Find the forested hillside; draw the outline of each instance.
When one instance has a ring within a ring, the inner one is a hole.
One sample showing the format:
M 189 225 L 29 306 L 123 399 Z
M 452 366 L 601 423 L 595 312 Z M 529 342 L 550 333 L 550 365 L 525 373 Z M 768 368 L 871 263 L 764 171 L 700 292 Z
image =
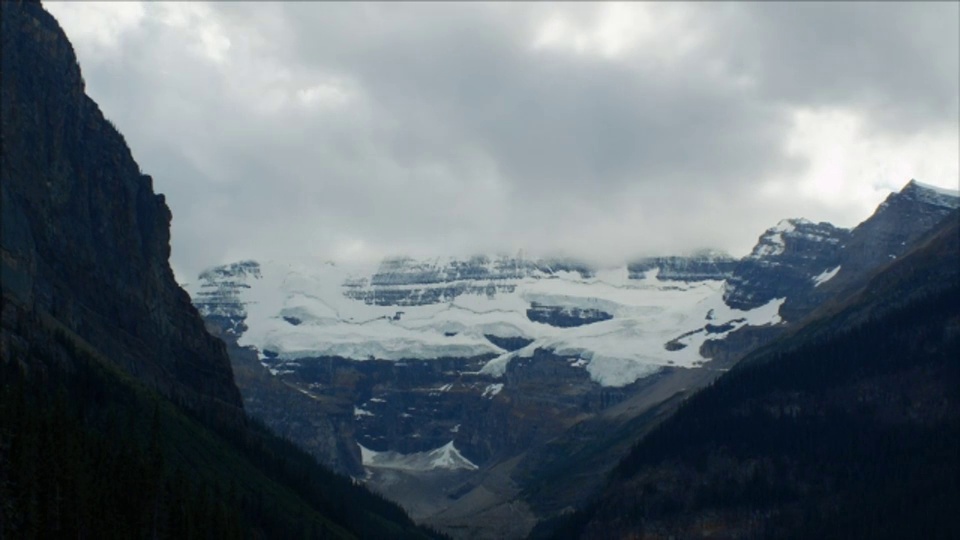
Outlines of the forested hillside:
M 643 439 L 616 468 L 603 495 L 583 511 L 539 528 L 534 534 L 559 538 L 690 537 L 764 538 L 953 538 L 957 530 L 956 516 L 960 506 L 960 340 L 960 239 L 955 212 L 914 252 L 880 272 L 862 292 L 844 304 L 832 306 L 793 335 L 759 351 L 682 405 L 676 414 Z
M 418 530 L 398 506 L 366 491 L 347 477 L 336 475 L 317 465 L 313 458 L 253 422 L 242 428 L 223 425 L 213 427 L 108 364 L 83 342 L 62 328 L 52 329 L 37 318 L 24 317 L 11 324 L 36 341 L 28 348 L 5 351 L 0 395 L 0 538 L 76 537 L 81 538 L 317 538 L 430 537 L 427 531 Z
M 169 263 L 171 214 L 162 195 L 154 193 L 151 178 L 141 172 L 121 134 L 87 95 L 73 48 L 55 19 L 37 2 L 2 2 L 2 112 L 0 278 L 0 538 L 428 538 L 435 535 L 414 525 L 400 507 L 317 464 L 313 458 L 246 418 L 223 343 L 206 332 L 186 293 L 176 284 Z

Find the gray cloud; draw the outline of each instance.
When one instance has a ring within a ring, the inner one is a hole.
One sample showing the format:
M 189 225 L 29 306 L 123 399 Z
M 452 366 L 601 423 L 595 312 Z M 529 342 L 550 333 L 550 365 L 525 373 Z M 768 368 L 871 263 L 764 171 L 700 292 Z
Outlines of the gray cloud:
M 958 16 L 956 4 L 633 4 L 635 29 L 596 31 L 611 21 L 604 6 L 588 4 L 411 4 L 237 3 L 146 8 L 146 17 L 118 34 L 112 46 L 97 45 L 88 32 L 74 38 L 90 92 L 125 134 L 138 160 L 167 196 L 174 213 L 174 264 L 181 279 L 188 279 L 201 268 L 241 257 L 276 257 L 303 252 L 332 257 L 393 253 L 461 255 L 481 251 L 556 253 L 613 263 L 638 254 L 713 246 L 741 252 L 780 217 L 803 215 L 850 225 L 866 217 L 864 209 L 880 200 L 882 189 L 855 201 L 800 195 L 819 156 L 795 150 L 796 111 L 842 111 L 861 119 L 865 133 L 890 147 L 905 137 L 958 138 Z M 534 46 L 551 20 L 565 21 L 553 46 Z M 53 6 L 69 34 L 84 21 L 76 12 Z M 898 187 L 909 178 L 879 176 L 871 186 Z M 930 157 L 947 163 L 958 160 L 955 151 Z M 949 184 L 957 178 L 924 178 Z
M 960 4 L 947 2 L 917 4 L 892 2 L 861 3 L 836 3 L 828 6 L 812 3 L 753 3 L 743 10 L 743 16 L 732 20 L 727 35 L 736 39 L 717 39 L 715 45 L 758 80 L 764 99 L 824 105 L 842 104 L 867 110 L 878 129 L 924 129 L 930 122 L 947 124 L 955 129 L 958 117 L 958 57 L 960 50 L 957 34 Z

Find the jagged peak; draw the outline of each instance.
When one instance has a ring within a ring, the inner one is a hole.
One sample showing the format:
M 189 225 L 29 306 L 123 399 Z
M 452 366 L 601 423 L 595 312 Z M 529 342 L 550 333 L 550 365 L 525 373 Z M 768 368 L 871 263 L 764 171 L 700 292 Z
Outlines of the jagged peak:
M 960 195 L 957 191 L 922 183 L 912 178 L 899 192 L 893 192 L 879 205 L 877 212 L 886 211 L 891 204 L 914 203 L 919 203 L 949 209 L 960 207 Z
M 787 218 L 779 221 L 776 226 L 767 230 L 768 233 L 778 233 L 791 232 L 796 229 L 797 226 L 811 225 L 814 223 L 804 218 Z
M 787 218 L 780 221 L 777 225 L 766 230 L 760 237 L 756 246 L 748 257 L 755 259 L 775 257 L 785 254 L 786 244 L 784 238 L 804 238 L 814 241 L 827 241 L 833 243 L 837 242 L 837 235 L 841 235 L 847 230 L 835 226 L 827 222 L 816 223 L 804 218 Z

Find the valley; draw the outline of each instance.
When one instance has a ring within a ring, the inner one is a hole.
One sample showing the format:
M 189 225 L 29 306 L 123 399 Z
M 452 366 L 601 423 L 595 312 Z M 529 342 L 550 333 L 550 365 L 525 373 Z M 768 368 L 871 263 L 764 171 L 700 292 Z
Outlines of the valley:
M 580 506 L 629 447 L 693 392 L 711 383 L 746 354 L 782 334 L 824 302 L 857 290 L 876 269 L 906 252 L 917 239 L 958 204 L 957 196 L 911 181 L 853 231 L 799 219 L 784 220 L 763 233 L 751 253 L 739 261 L 710 250 L 687 256 L 650 258 L 607 270 L 578 262 L 480 256 L 465 260 L 392 258 L 374 266 L 343 265 L 318 259 L 296 258 L 284 261 L 247 261 L 210 269 L 186 287 L 211 330 L 227 342 L 234 364 L 243 363 L 250 377 L 238 377 L 248 410 L 328 463 L 402 504 L 417 520 L 463 538 L 523 537 L 539 521 Z

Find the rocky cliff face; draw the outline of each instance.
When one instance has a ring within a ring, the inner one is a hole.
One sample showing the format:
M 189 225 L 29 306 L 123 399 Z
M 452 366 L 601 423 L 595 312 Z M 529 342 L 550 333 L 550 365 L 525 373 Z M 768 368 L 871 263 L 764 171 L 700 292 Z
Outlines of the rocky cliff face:
M 656 269 L 658 279 L 664 280 L 685 281 L 726 280 L 732 275 L 738 261 L 725 253 L 707 250 L 686 257 L 682 256 L 651 257 L 636 261 L 628 265 L 629 274 L 631 279 L 639 279 L 647 272 Z
M 577 272 L 583 277 L 590 277 L 593 271 L 585 265 L 564 261 L 539 261 L 503 256 L 493 258 L 485 256 L 477 256 L 464 260 L 451 259 L 447 260 L 418 261 L 405 257 L 387 258 L 371 276 L 348 280 L 344 284 L 346 296 L 372 305 L 387 306 L 417 306 L 447 302 L 465 294 L 481 294 L 490 296 L 500 293 L 514 292 L 517 281 L 526 278 L 546 279 L 560 272 Z
M 36 3 L 4 2 L 2 13 L 2 180 L 2 239 L 0 257 L 5 315 L 17 311 L 48 315 L 129 373 L 188 407 L 235 421 L 242 419 L 242 406 L 223 343 L 208 334 L 188 295 L 176 284 L 168 262 L 170 212 L 162 196 L 154 193 L 151 178 L 141 172 L 122 136 L 84 92 L 84 84 L 72 47 L 56 21 Z M 4 325 L 4 340 L 17 339 L 12 329 Z
M 960 200 L 955 192 L 934 188 L 912 180 L 899 192 L 890 194 L 873 215 L 853 229 L 841 253 L 839 262 L 841 269 L 831 286 L 824 289 L 841 286 L 856 276 L 874 271 L 903 256 L 919 238 L 937 225 L 954 210 L 960 207 Z
M 762 304 L 771 298 L 787 297 L 779 313 L 788 321 L 797 321 L 840 291 L 863 286 L 870 276 L 908 251 L 914 243 L 960 205 L 957 193 L 911 181 L 899 192 L 890 194 L 870 217 L 851 230 L 841 229 L 826 223 L 815 224 L 801 219 L 784 220 L 763 234 L 751 254 L 739 262 L 728 282 L 724 300 L 731 306 L 745 308 Z
M 737 264 L 728 281 L 724 298 L 728 305 L 747 308 L 763 304 L 773 298 L 783 297 L 791 298 L 813 286 L 812 279 L 838 265 L 840 253 L 850 232 L 827 223 L 813 223 L 804 219 L 786 219 L 762 234 L 752 252 Z

